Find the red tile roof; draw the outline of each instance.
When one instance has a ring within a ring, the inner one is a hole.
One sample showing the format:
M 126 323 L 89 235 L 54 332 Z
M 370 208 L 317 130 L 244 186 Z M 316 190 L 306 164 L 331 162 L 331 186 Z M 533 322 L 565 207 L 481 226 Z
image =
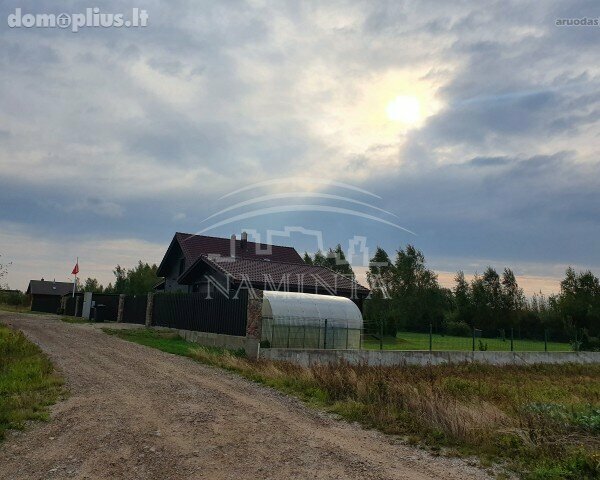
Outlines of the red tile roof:
M 231 256 L 231 240 L 227 238 L 223 238 L 189 234 L 177 232 L 175 235 L 187 259 L 192 263 L 201 255 L 212 255 Z M 241 240 L 238 238 L 235 243 L 235 255 L 246 258 L 269 258 L 273 261 L 279 261 L 303 264 L 302 258 L 294 248 L 285 246 L 271 245 L 246 241 L 246 247 L 242 249 L 241 244 Z
M 171 250 L 175 244 L 179 245 L 185 257 L 185 261 L 186 267 L 190 267 L 201 256 L 215 255 L 219 256 L 228 257 L 232 256 L 231 247 L 231 239 L 192 234 L 177 232 L 174 236 L 168 249 L 158 269 L 157 275 L 164 276 L 163 268 Z M 271 245 L 247 241 L 243 249 L 241 240 L 238 238 L 235 242 L 235 256 L 245 258 L 268 258 L 274 261 L 280 261 L 298 264 L 304 264 L 303 259 L 294 248 L 285 246 Z
M 304 286 L 306 290 L 312 290 L 316 285 L 319 290 L 324 292 L 328 289 L 333 293 L 338 291 L 349 292 L 354 291 L 363 295 L 369 294 L 369 290 L 354 280 L 325 267 L 309 265 L 304 263 L 294 263 L 270 261 L 263 259 L 239 258 L 210 258 L 202 255 L 178 280 L 182 282 L 193 280 L 193 270 L 201 262 L 230 277 L 236 283 L 246 280 L 250 282 L 254 288 L 263 289 L 274 289 L 283 288 L 283 285 L 288 285 L 291 290 L 296 290 L 299 285 Z

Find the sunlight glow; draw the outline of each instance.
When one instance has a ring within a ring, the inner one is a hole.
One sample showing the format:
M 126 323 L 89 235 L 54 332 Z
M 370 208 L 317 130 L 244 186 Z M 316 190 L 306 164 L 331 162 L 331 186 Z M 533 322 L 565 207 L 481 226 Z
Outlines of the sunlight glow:
M 403 123 L 409 125 L 413 125 L 420 122 L 422 117 L 420 100 L 414 96 L 408 96 L 402 95 L 397 97 L 387 105 L 386 110 L 387 115 L 390 120 Z

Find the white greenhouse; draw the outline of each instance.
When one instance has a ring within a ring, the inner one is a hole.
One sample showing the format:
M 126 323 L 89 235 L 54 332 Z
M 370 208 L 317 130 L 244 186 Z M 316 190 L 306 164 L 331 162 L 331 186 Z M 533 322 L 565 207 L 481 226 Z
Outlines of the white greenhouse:
M 262 311 L 263 322 L 262 329 L 262 340 L 270 346 L 276 348 L 352 349 L 359 349 L 361 345 L 361 336 L 363 325 L 363 320 L 360 310 L 354 302 L 347 298 L 343 297 L 302 293 L 271 291 L 264 291 Z

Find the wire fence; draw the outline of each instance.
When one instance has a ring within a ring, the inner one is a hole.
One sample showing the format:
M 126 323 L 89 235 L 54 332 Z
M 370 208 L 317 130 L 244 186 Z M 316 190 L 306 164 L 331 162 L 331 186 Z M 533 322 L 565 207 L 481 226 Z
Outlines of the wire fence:
M 491 332 L 475 328 L 461 335 L 450 335 L 443 333 L 435 333 L 431 325 L 427 332 L 400 331 L 395 334 L 386 334 L 380 328 L 379 332 L 370 325 L 359 328 L 343 320 L 299 319 L 263 317 L 262 344 L 264 348 L 329 349 L 362 349 L 440 351 L 488 351 L 545 352 L 576 351 L 580 350 L 582 331 L 575 331 L 569 336 L 562 331 L 560 335 L 547 329 L 524 337 L 513 329 L 507 329 Z
M 469 327 L 463 332 L 451 334 L 447 332 L 434 330 L 433 325 L 429 325 L 429 331 L 414 332 L 404 331 L 398 332 L 394 335 L 385 335 L 380 326 L 375 329 L 373 324 L 366 324 L 364 343 L 367 348 L 402 350 L 457 351 L 509 351 L 536 352 L 580 351 L 582 343 L 583 335 L 583 330 L 574 330 L 568 333 L 562 330 L 540 329 L 533 331 L 521 332 L 520 329 L 508 328 L 493 330 Z
M 514 331 L 509 331 L 508 335 L 499 333 L 498 335 L 484 335 L 482 330 L 474 328 L 469 336 L 448 335 L 430 332 L 398 332 L 393 336 L 366 332 L 363 337 L 362 346 L 367 349 L 406 350 L 453 351 L 528 351 L 551 352 L 579 350 L 580 342 L 574 341 L 551 341 L 549 331 L 542 332 L 541 334 L 531 338 L 515 338 Z

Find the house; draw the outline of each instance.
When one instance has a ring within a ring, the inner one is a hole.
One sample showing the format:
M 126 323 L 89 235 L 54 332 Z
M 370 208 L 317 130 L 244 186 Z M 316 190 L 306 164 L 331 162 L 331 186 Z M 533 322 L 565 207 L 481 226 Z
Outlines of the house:
M 343 296 L 353 299 L 361 306 L 362 300 L 369 294 L 369 290 L 350 278 L 325 267 L 309 265 L 305 263 L 294 248 L 253 242 L 247 240 L 247 236 L 244 232 L 239 240 L 234 234 L 230 239 L 180 233 L 175 234 L 156 274 L 165 279 L 155 287 L 166 292 L 180 292 L 199 293 L 210 296 L 217 292 L 226 295 L 241 288 L 249 289 L 286 291 Z
M 26 293 L 31 299 L 31 310 L 40 312 L 57 313 L 61 305 L 61 297 L 73 291 L 73 284 L 68 282 L 47 281 L 42 278 L 41 280 L 30 280 Z

